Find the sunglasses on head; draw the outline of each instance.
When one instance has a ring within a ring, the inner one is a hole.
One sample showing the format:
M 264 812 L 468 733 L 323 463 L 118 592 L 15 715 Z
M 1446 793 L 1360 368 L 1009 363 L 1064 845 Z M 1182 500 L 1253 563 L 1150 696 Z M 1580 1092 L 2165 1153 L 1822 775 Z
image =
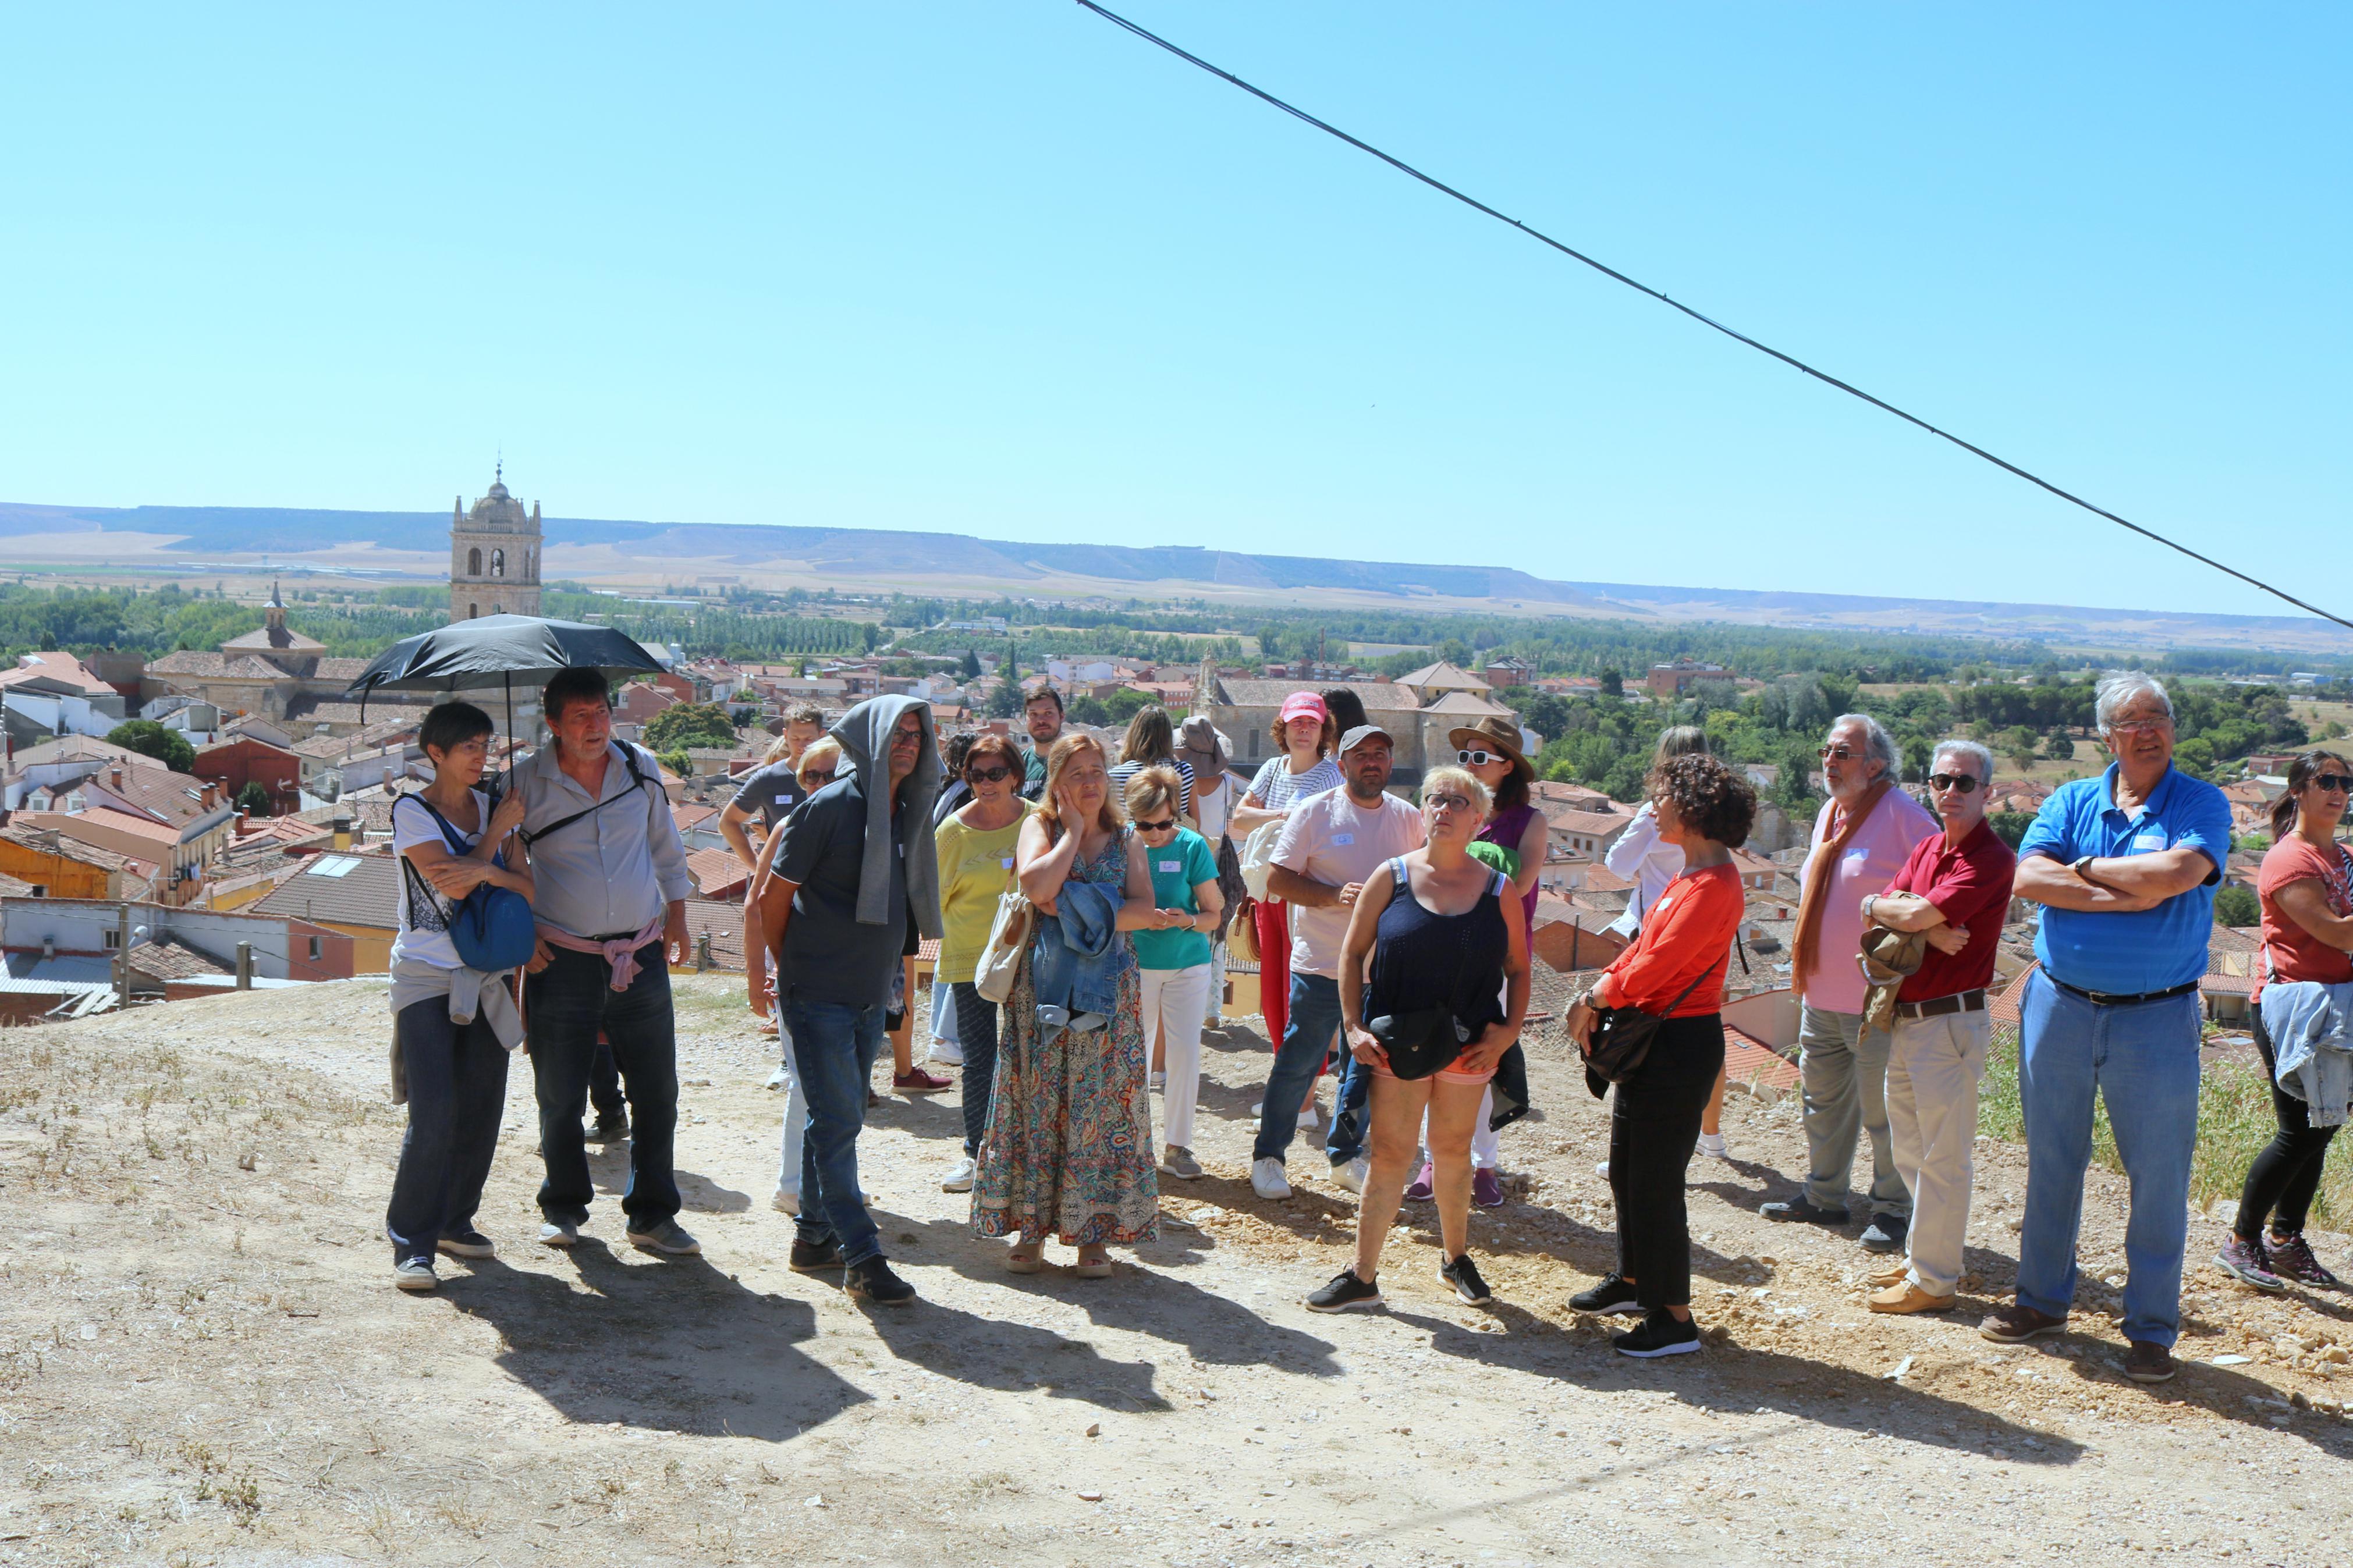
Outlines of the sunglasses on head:
M 965 770 L 965 776 L 968 781 L 976 783 L 995 783 L 1002 781 L 1010 776 L 1010 768 L 1001 764 L 992 768 L 970 767 Z
M 2353 792 L 2353 776 L 2340 773 L 2314 774 L 2311 781 L 2312 784 L 2325 792 Z
M 1936 773 L 1930 774 L 1927 781 L 1932 787 L 1940 790 L 1952 790 L 1965 795 L 1974 792 L 1979 783 L 1973 775 Z
M 1159 820 L 1137 820 L 1134 825 L 1139 830 L 1146 832 L 1160 832 L 1174 828 L 1176 825 L 1176 819 L 1172 817 Z
M 1484 765 L 1493 763 L 1506 763 L 1513 760 L 1504 753 L 1477 749 L 1458 751 L 1458 763 L 1463 765 L 1472 766 Z

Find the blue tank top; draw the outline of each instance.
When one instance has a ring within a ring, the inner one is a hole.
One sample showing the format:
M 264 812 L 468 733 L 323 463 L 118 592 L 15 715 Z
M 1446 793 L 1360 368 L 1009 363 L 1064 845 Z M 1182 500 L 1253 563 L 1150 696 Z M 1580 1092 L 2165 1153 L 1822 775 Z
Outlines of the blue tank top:
M 1440 1006 L 1449 1006 L 1459 1023 L 1474 1032 L 1503 1018 L 1504 966 L 1508 954 L 1508 929 L 1499 903 L 1511 886 L 1502 873 L 1492 874 L 1486 893 L 1465 913 L 1450 917 L 1431 912 L 1413 893 L 1403 858 L 1389 861 L 1394 884 L 1390 900 L 1378 919 L 1365 1012 L 1366 1020 Z

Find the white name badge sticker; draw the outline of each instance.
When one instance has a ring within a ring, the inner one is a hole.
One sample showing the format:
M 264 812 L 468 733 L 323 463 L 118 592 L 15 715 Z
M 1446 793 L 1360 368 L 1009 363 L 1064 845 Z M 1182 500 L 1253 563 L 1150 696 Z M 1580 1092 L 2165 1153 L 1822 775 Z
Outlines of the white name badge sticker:
M 1163 873 L 1178 873 L 1183 869 L 1183 862 L 1176 860 L 1161 860 L 1156 863 L 1157 871 Z
M 1014 866 L 1014 858 L 1009 856 L 1000 858 L 1000 868 L 1010 870 Z
M 2137 854 L 2165 850 L 2167 847 L 2167 837 L 2162 829 L 2140 832 L 2132 840 L 2132 851 Z
M 775 804 L 781 805 L 791 805 L 796 797 L 790 793 L 779 793 L 775 795 Z
M 1352 833 L 1335 834 L 1332 842 L 1336 847 L 1353 846 L 1354 837 Z

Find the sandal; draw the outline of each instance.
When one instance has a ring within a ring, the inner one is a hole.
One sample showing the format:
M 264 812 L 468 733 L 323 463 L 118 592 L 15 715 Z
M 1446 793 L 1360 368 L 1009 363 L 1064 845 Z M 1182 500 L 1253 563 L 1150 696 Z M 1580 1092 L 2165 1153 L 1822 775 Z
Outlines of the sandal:
M 1043 1271 L 1046 1266 L 1043 1254 L 1044 1237 L 1033 1243 L 1018 1242 L 1007 1252 L 1006 1266 L 1008 1272 L 1016 1274 L 1034 1274 Z
M 1085 1279 L 1102 1279 L 1113 1277 L 1114 1266 L 1107 1256 L 1099 1255 L 1090 1259 L 1088 1254 L 1090 1249 L 1082 1249 L 1080 1260 L 1071 1270 L 1075 1277 Z

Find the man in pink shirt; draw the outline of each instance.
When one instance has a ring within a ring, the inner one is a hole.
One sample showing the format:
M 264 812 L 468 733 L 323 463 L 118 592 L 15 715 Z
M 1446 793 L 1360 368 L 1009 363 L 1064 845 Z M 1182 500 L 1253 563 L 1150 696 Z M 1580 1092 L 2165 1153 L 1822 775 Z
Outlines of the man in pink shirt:
M 1936 818 L 1896 785 L 1897 759 L 1893 738 L 1875 720 L 1849 713 L 1834 720 L 1820 754 L 1830 797 L 1819 814 L 1806 866 L 1792 967 L 1792 985 L 1800 999 L 1802 1118 L 1810 1153 L 1806 1191 L 1792 1199 L 1764 1204 L 1760 1211 L 1767 1219 L 1839 1226 L 1848 1223 L 1848 1190 L 1860 1131 L 1868 1134 L 1873 1153 L 1872 1222 L 1860 1239 L 1866 1249 L 1886 1253 L 1905 1247 L 1912 1200 L 1894 1159 L 1884 1091 L 1891 1037 L 1863 1025 L 1866 984 L 1860 964 L 1862 897 L 1888 888 L 1921 840 L 1942 831 Z

